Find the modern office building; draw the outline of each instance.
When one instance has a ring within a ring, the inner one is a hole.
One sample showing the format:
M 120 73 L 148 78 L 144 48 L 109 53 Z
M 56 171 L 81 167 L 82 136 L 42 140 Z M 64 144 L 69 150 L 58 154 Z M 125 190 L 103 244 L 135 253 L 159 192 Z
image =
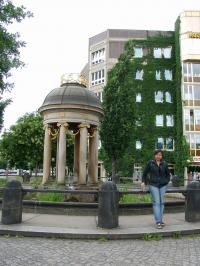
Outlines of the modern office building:
M 194 11 L 185 11 L 180 16 L 180 52 L 182 64 L 182 83 L 183 117 L 183 132 L 186 137 L 188 142 L 190 146 L 191 160 L 190 166 L 188 170 L 200 172 L 200 12 Z
M 84 73 L 87 77 L 88 81 L 88 89 L 94 91 L 101 101 L 103 98 L 103 89 L 106 83 L 107 73 L 117 62 L 119 57 L 124 51 L 125 44 L 128 40 L 132 40 L 133 50 L 133 56 L 137 62 L 138 69 L 133 68 L 133 85 L 135 92 L 135 105 L 138 116 L 138 120 L 136 126 L 134 139 L 135 143 L 134 147 L 137 160 L 135 161 L 134 168 L 136 174 L 141 171 L 141 167 L 140 160 L 143 155 L 143 147 L 150 150 L 157 148 L 164 149 L 172 171 L 175 161 L 176 139 L 182 136 L 177 136 L 177 120 L 179 115 L 177 112 L 177 101 L 181 100 L 181 120 L 183 128 L 182 134 L 186 135 L 186 139 L 190 146 L 190 155 L 191 153 L 190 165 L 186 172 L 195 171 L 200 172 L 200 11 L 186 11 L 181 13 L 178 19 L 180 27 L 178 30 L 179 40 L 178 44 L 175 40 L 177 32 L 173 31 L 128 30 L 118 29 L 109 29 L 90 38 L 89 43 L 88 64 L 84 69 Z M 154 107 L 151 113 L 147 112 L 144 120 L 139 116 L 143 110 L 142 105 L 147 103 L 150 98 L 154 100 Z M 151 126 L 154 133 L 151 140 L 147 141 L 141 134 L 142 129 L 148 126 Z M 175 54 L 179 51 L 182 69 L 179 74 L 181 80 L 180 84 L 180 88 L 177 88 L 177 78 L 178 68 Z M 165 43 L 161 45 L 155 42 L 151 43 L 148 41 L 154 36 L 163 36 Z M 147 75 L 153 85 L 150 91 L 147 87 L 148 82 L 145 82 Z M 148 67 L 152 63 L 151 72 Z

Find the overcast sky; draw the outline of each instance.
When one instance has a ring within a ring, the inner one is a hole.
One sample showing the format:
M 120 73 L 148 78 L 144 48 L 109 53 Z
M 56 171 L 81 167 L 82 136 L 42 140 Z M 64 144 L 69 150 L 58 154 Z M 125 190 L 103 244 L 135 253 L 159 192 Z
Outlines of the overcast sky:
M 23 5 L 35 14 L 33 18 L 25 20 L 19 24 L 13 25 L 12 30 L 20 32 L 22 40 L 26 41 L 27 45 L 21 51 L 21 59 L 26 63 L 26 67 L 13 72 L 13 79 L 15 86 L 12 92 L 4 96 L 12 98 L 13 102 L 7 108 L 5 114 L 5 128 L 9 128 L 21 116 L 28 112 L 36 111 L 41 105 L 48 92 L 54 88 L 60 85 L 60 78 L 63 73 L 74 72 L 80 72 L 87 61 L 88 55 L 88 38 L 109 28 L 132 29 L 165 30 L 173 30 L 175 20 L 180 13 L 185 10 L 200 10 L 200 0 L 194 0 L 119 0 L 45 0 L 13 0 L 16 5 Z

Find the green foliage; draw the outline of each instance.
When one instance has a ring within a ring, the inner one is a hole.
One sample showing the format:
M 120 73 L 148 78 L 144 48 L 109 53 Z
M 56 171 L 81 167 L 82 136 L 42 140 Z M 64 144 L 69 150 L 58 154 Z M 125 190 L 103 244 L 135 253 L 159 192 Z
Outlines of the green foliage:
M 143 237 L 143 240 L 147 241 L 156 240 L 154 241 L 159 241 L 163 239 L 163 236 L 160 234 L 152 234 L 154 235 L 146 233 L 145 233 Z
M 133 120 L 129 118 L 134 116 L 133 100 L 132 95 L 130 88 L 130 83 L 132 78 L 131 75 L 124 75 L 129 71 L 131 62 L 127 54 L 123 54 L 120 58 L 118 63 L 109 71 L 108 76 L 107 84 L 104 89 L 103 107 L 104 111 L 104 116 L 101 122 L 101 126 L 100 133 L 103 147 L 107 155 L 112 162 L 112 175 L 115 175 L 117 162 L 124 154 L 130 141 L 131 133 L 133 126 Z
M 0 46 L 0 92 L 3 93 L 4 91 L 12 88 L 13 84 L 9 83 L 7 80 L 11 75 L 10 71 L 14 68 L 16 69 L 24 65 L 22 61 L 20 61 L 20 49 L 25 46 L 25 43 L 18 38 L 20 37 L 19 33 L 10 33 L 8 30 L 8 26 L 14 22 L 20 22 L 27 17 L 31 17 L 32 13 L 26 10 L 24 6 L 14 6 L 11 0 L 1 0 L 0 3 L 0 41 L 1 39 Z
M 5 187 L 6 183 L 7 183 L 6 179 L 2 178 L 1 180 L 0 178 L 0 187 Z
M 153 200 L 151 200 L 151 196 L 148 194 L 126 194 L 122 196 L 120 200 L 121 203 L 149 203 Z
M 175 74 L 176 88 L 176 100 L 177 98 L 176 105 L 176 142 L 175 163 L 176 161 L 175 167 L 175 171 L 178 176 L 183 177 L 184 177 L 184 168 L 188 163 L 189 158 L 190 160 L 189 146 L 186 141 L 184 136 L 183 135 L 182 113 L 182 109 L 181 90 L 181 86 L 182 70 L 181 66 L 180 49 L 180 39 L 179 41 L 180 33 L 180 18 L 179 16 L 175 24 L 175 40 L 176 48 L 175 52 L 176 70 Z
M 11 103 L 11 99 L 3 100 L 0 99 L 0 132 L 2 129 L 4 120 L 4 116 L 5 108 Z
M 35 113 L 30 113 L 23 116 L 23 117 L 19 118 L 16 124 L 10 127 L 9 131 L 3 133 L 2 138 L 0 142 L 0 151 L 1 157 L 8 162 L 11 167 L 14 166 L 18 168 L 26 169 L 31 168 L 38 168 L 42 164 L 43 154 L 43 138 L 44 133 L 43 132 L 42 117 Z
M 174 232 L 172 236 L 174 239 L 178 239 L 182 237 L 182 235 L 180 231 L 176 231 L 178 232 Z
M 103 105 L 105 116 L 101 125 L 101 137 L 104 151 L 102 158 L 105 162 L 105 167 L 110 169 L 113 158 L 117 161 L 116 171 L 125 176 L 131 175 L 133 170 L 133 163 L 140 163 L 144 166 L 148 160 L 150 160 L 155 149 L 155 144 L 158 137 L 162 137 L 165 139 L 170 137 L 175 140 L 175 151 L 165 151 L 165 160 L 176 165 L 175 172 L 178 176 L 183 176 L 184 167 L 188 159 L 189 152 L 189 148 L 183 136 L 182 123 L 181 77 L 180 55 L 179 44 L 177 42 L 178 30 L 176 27 L 176 32 L 169 32 L 166 34 L 148 38 L 144 40 L 129 40 L 126 44 L 124 53 L 120 57 L 118 62 L 108 74 L 107 84 L 104 91 L 105 92 Z M 156 127 L 155 122 L 155 117 L 160 114 L 165 115 L 174 115 L 175 127 L 166 127 L 166 119 L 163 127 Z M 172 46 L 172 54 L 171 58 L 154 58 L 153 51 L 154 47 L 163 48 Z M 164 92 L 169 92 L 172 97 L 172 103 L 165 102 L 161 103 L 155 103 L 154 95 L 157 90 Z M 145 52 L 142 58 L 134 58 L 134 47 L 142 47 Z M 165 80 L 164 75 L 164 70 L 172 70 L 173 80 Z M 137 70 L 144 70 L 143 80 L 136 80 L 135 77 Z M 140 140 L 142 144 L 142 150 L 137 150 L 135 146 L 136 140 Z M 137 93 L 141 93 L 143 102 L 137 103 L 136 98 Z M 161 70 L 161 80 L 156 80 L 155 75 L 157 70 Z
M 61 193 L 37 193 L 37 200 L 42 201 L 46 201 L 59 202 L 63 202 L 65 199 L 65 195 Z
M 10 167 L 16 167 L 16 168 L 36 170 L 42 167 L 43 159 L 43 143 L 44 139 L 43 120 L 39 114 L 35 113 L 26 113 L 23 117 L 19 118 L 15 125 L 12 125 L 8 131 L 4 132 L 0 141 L 0 158 L 8 163 Z M 67 165 L 72 172 L 73 162 L 73 147 L 74 137 L 67 133 Z M 52 142 L 52 158 L 55 157 L 54 167 L 56 162 L 56 156 L 57 142 L 55 138 Z
M 28 11 L 22 6 L 18 7 L 13 5 L 13 3 L 9 0 L 1 0 L 0 3 L 0 94 L 3 94 L 4 91 L 11 90 L 13 87 L 13 83 L 8 82 L 8 79 L 11 75 L 11 70 L 16 69 L 23 66 L 24 64 L 20 59 L 20 49 L 25 46 L 25 42 L 22 41 L 18 38 L 20 37 L 19 33 L 10 33 L 8 30 L 8 26 L 14 22 L 20 22 L 27 17 L 31 17 L 32 13 Z M 3 117 L 6 106 L 12 101 L 10 99 L 4 100 L 0 99 L 0 132 L 3 125 Z
M 38 188 L 38 185 L 39 187 L 42 183 L 42 177 L 40 176 L 36 176 L 38 177 L 31 178 L 30 183 L 30 185 L 34 188 Z

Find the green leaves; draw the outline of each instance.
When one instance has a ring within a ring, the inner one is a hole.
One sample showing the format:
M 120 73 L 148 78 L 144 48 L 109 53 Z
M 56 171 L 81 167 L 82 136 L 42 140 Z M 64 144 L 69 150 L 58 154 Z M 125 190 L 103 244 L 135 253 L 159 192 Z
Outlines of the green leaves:
M 24 63 L 20 59 L 20 48 L 26 44 L 18 38 L 20 37 L 19 33 L 9 33 L 6 27 L 14 22 L 20 22 L 27 17 L 31 17 L 32 13 L 26 10 L 24 6 L 17 7 L 13 5 L 11 1 L 7 0 L 1 0 L 0 5 L 0 92 L 2 93 L 6 90 L 12 89 L 13 85 L 6 80 L 11 75 L 10 72 L 12 68 L 18 68 L 24 66 Z
M 31 114 L 26 114 L 18 120 L 16 124 L 12 126 L 8 132 L 3 133 L 2 138 L 0 142 L 0 150 L 1 158 L 5 159 L 9 162 L 11 166 L 15 166 L 18 168 L 27 168 L 29 163 L 33 168 L 36 165 L 42 164 L 43 154 L 43 140 L 44 136 L 42 118 L 41 116 L 35 113 L 29 113 Z
M 180 50 L 178 40 L 179 36 L 179 32 L 176 26 L 175 35 L 172 31 L 169 35 L 159 35 L 155 37 L 149 37 L 144 40 L 131 40 L 126 43 L 124 52 L 120 57 L 117 64 L 109 71 L 107 82 L 104 91 L 103 107 L 105 116 L 102 120 L 100 132 L 104 151 L 105 149 L 104 159 L 109 167 L 108 158 L 118 164 L 116 169 L 122 171 L 123 174 L 132 172 L 134 162 L 145 164 L 147 160 L 151 159 L 155 148 L 155 144 L 158 137 L 166 138 L 171 137 L 175 139 L 175 151 L 165 151 L 165 158 L 168 162 L 176 164 L 175 172 L 182 177 L 184 166 L 188 158 L 188 147 L 180 136 L 183 136 L 182 125 L 181 79 Z M 155 117 L 160 114 L 167 115 L 174 115 L 175 121 L 175 127 L 155 127 Z M 172 46 L 172 54 L 171 58 L 161 59 L 154 58 L 153 51 L 155 47 L 167 47 Z M 155 103 L 155 91 L 159 89 L 164 93 L 168 91 L 172 97 L 173 103 L 164 102 L 162 103 Z M 134 46 L 143 47 L 145 52 L 143 58 L 134 58 Z M 165 80 L 164 72 L 167 68 L 173 71 L 173 81 Z M 143 80 L 135 80 L 136 70 L 144 70 Z M 135 144 L 135 140 L 140 140 L 142 144 L 142 149 L 137 151 Z M 156 80 L 155 75 L 157 69 L 161 71 L 162 80 Z M 141 92 L 142 100 L 139 104 L 136 101 L 136 94 Z M 140 125 L 137 125 L 136 121 L 140 120 Z

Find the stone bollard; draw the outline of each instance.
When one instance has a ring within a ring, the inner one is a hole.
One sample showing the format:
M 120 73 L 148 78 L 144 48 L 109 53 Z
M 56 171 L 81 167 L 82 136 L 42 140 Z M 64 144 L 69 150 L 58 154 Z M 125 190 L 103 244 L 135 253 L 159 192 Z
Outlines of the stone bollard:
M 187 185 L 186 197 L 185 208 L 185 220 L 188 222 L 195 222 L 200 221 L 200 182 L 198 181 L 194 181 Z
M 3 192 L 2 210 L 2 214 L 1 221 L 3 224 L 12 224 L 21 223 L 22 221 L 22 204 L 23 194 L 22 187 L 20 182 L 16 180 L 14 180 L 9 182 L 8 182 Z
M 98 214 L 98 226 L 102 228 L 106 228 L 109 229 L 118 227 L 118 208 L 119 196 L 116 184 L 110 181 L 103 183 L 99 190 L 99 195 Z

